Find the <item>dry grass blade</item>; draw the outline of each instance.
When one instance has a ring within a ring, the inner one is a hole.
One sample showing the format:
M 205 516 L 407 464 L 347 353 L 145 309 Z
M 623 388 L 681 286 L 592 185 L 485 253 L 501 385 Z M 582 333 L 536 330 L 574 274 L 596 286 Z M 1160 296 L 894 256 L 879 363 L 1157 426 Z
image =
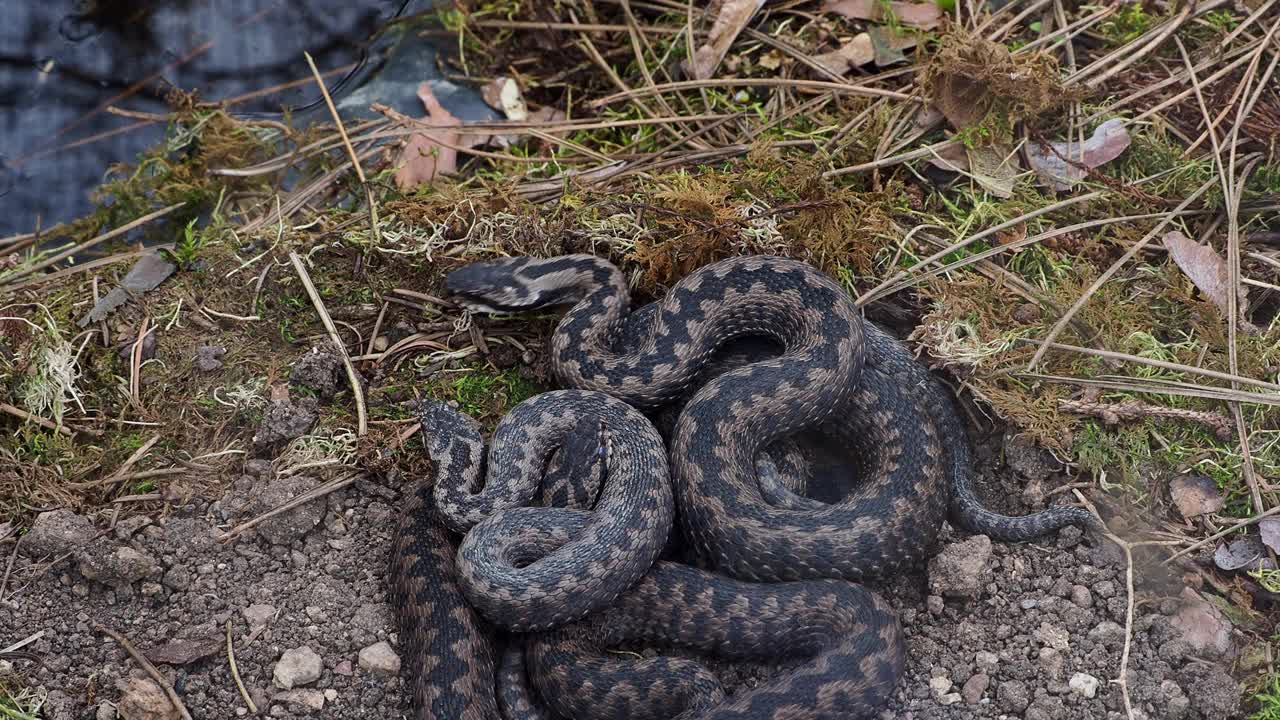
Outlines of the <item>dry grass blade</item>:
M 1267 395 L 1236 390 L 1183 383 L 1137 378 L 1119 378 L 1104 376 L 1085 378 L 1033 373 L 1019 372 L 1011 374 L 1019 378 L 1108 390 L 1157 395 L 1170 395 L 1280 407 L 1280 395 Z
M 1225 373 L 1203 368 L 1175 363 L 1123 353 L 1056 343 L 1049 343 L 1049 347 L 1098 357 L 1106 359 L 1134 363 L 1156 368 L 1244 384 L 1249 384 L 1262 389 L 1271 390 L 1280 392 L 1280 384 L 1277 384 L 1229 373 Z M 1018 342 L 1039 344 L 1040 341 L 1023 338 Z
M 342 120 L 335 107 L 322 77 L 309 53 L 304 51 L 304 55 L 313 74 L 316 83 L 321 92 L 348 154 L 350 161 L 365 192 L 368 205 L 371 233 L 376 244 L 381 245 L 382 241 L 377 212 L 377 204 L 373 195 L 372 189 L 365 176 L 360 160 L 351 143 Z
M 617 102 L 655 95 L 661 93 L 700 89 L 730 87 L 772 87 L 875 97 L 886 97 L 916 104 L 925 102 L 920 97 L 895 91 L 847 83 L 811 80 L 797 80 L 774 78 L 721 78 L 717 79 L 680 81 L 657 85 L 647 88 L 635 89 L 607 96 L 591 102 L 589 106 L 597 110 Z

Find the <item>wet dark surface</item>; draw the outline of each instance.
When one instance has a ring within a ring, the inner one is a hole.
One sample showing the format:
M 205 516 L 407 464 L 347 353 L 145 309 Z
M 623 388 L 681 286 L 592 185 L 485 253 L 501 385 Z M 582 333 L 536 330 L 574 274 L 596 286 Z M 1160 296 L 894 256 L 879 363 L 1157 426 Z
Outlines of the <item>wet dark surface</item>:
M 202 100 L 219 101 L 311 77 L 303 52 L 310 52 L 336 99 L 342 102 L 383 61 L 389 36 L 377 32 L 389 19 L 431 8 L 432 0 L 155 0 L 151 2 L 47 0 L 5 0 L 0 3 L 0 238 L 75 218 L 90 209 L 89 194 L 113 162 L 128 162 L 164 137 L 164 123 L 107 112 L 108 106 L 137 113 L 164 113 L 164 98 L 171 90 L 198 91 Z M 313 112 L 327 112 L 313 82 L 234 104 L 236 114 L 276 114 L 286 105 L 302 121 Z

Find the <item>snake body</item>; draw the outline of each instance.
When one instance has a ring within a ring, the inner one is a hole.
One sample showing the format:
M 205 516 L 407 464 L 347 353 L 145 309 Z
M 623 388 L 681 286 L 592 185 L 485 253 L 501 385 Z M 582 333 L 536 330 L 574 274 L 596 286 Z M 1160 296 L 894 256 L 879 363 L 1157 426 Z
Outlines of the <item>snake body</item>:
M 899 624 L 882 600 L 852 583 L 924 558 L 949 508 L 957 523 L 1000 539 L 1024 540 L 1088 517 L 1079 511 L 1058 508 L 1018 519 L 985 511 L 968 485 L 968 448 L 957 410 L 945 391 L 892 337 L 863 320 L 842 286 L 808 265 L 777 257 L 734 258 L 703 267 L 677 283 L 660 301 L 631 314 L 625 281 L 616 267 L 591 255 L 545 259 L 517 258 L 468 265 L 448 276 L 450 292 L 474 310 L 507 312 L 570 304 L 551 341 L 551 364 L 558 381 L 578 394 L 526 401 L 503 420 L 493 438 L 483 491 L 479 431 L 436 407 L 423 421 L 437 472 L 438 515 L 402 521 L 391 561 L 392 600 L 405 636 L 419 718 L 498 718 L 498 696 L 509 720 L 531 704 L 519 688 L 495 689 L 496 678 L 519 678 L 518 654 L 508 650 L 499 674 L 486 622 L 528 635 L 528 677 L 570 717 L 691 717 L 828 718 L 864 717 L 885 700 L 902 671 L 903 653 Z M 736 658 L 793 653 L 814 658 L 812 665 L 726 703 L 702 673 L 670 658 L 619 670 L 613 660 L 591 660 L 591 651 L 637 638 L 688 646 Z M 804 441 L 843 444 L 856 459 L 858 482 L 832 487 L 794 475 L 805 472 Z M 640 490 L 639 466 L 665 479 L 668 456 L 680 533 L 699 568 L 655 561 L 672 522 L 659 489 Z M 599 453 L 609 459 L 595 471 L 552 470 L 569 477 L 560 490 L 537 489 L 557 442 L 564 456 Z M 593 496 L 592 478 L 605 481 L 593 509 L 523 507 L 534 501 L 580 503 Z M 455 558 L 448 550 L 426 550 L 450 530 L 467 533 Z M 450 715 L 460 693 L 485 695 L 483 708 Z M 636 679 L 659 679 L 677 705 L 666 707 Z M 668 417 L 668 447 L 639 412 Z M 619 463 L 619 452 L 648 460 Z M 472 660 L 463 654 L 489 642 Z M 425 577 L 444 584 L 430 592 Z M 447 619 L 437 607 L 454 604 Z

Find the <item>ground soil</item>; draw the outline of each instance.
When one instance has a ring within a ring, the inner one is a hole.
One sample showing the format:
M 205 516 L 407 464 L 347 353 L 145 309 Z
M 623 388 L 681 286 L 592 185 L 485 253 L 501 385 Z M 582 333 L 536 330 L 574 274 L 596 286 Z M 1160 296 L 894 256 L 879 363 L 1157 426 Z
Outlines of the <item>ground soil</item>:
M 26 649 L 44 657 L 43 667 L 18 660 L 10 670 L 50 692 L 45 715 L 53 720 L 114 717 L 127 680 L 140 672 L 122 648 L 94 627 L 98 622 L 121 633 L 148 655 L 175 639 L 203 649 L 206 657 L 184 664 L 156 662 L 196 718 L 240 717 L 248 712 L 229 670 L 224 637 L 229 624 L 240 676 L 261 712 L 274 717 L 387 718 L 408 716 L 400 676 L 362 666 L 359 652 L 383 640 L 399 647 L 385 599 L 384 570 L 395 511 L 407 482 L 393 470 L 388 477 L 364 479 L 225 543 L 216 539 L 221 532 L 254 512 L 256 497 L 279 489 L 267 462 L 246 462 L 243 475 L 228 482 L 224 498 L 177 503 L 163 517 L 145 518 L 103 511 L 92 518 L 99 535 L 61 561 L 17 552 L 8 587 L 18 590 L 0 606 L 0 645 L 41 633 Z M 976 598 L 932 597 L 926 568 L 876 585 L 899 611 L 909 642 L 909 668 L 883 718 L 934 720 L 970 718 L 1123 718 L 1124 706 L 1116 678 L 1125 637 L 1126 592 L 1124 555 L 1108 541 L 1071 529 L 1034 543 L 994 546 L 983 566 Z M 1136 718 L 1227 718 L 1235 714 L 1240 691 L 1222 666 L 1195 657 L 1177 642 L 1170 620 L 1178 588 L 1169 586 L 1138 606 L 1128 669 Z M 1022 513 L 1027 469 L 1044 460 L 1036 451 L 996 434 L 979 447 L 980 489 L 997 505 Z M 272 673 L 285 650 L 307 646 L 322 658 L 321 674 L 298 692 L 275 687 Z M 109 556 L 124 546 L 153 561 L 130 583 L 126 571 L 98 573 L 99 581 L 85 578 L 78 557 Z M 1080 672 L 1098 682 L 1092 698 L 1070 682 Z M 753 685 L 765 673 L 725 674 L 730 685 Z M 948 529 L 942 547 L 966 540 Z M 1065 479 L 1051 474 L 1043 483 L 1051 488 Z M 316 484 L 303 478 L 291 490 Z

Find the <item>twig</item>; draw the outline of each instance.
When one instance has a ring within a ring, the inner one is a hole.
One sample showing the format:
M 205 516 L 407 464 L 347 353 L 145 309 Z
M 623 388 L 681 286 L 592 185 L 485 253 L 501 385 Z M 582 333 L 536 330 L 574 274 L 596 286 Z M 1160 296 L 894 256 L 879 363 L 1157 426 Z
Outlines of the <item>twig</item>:
M 217 538 L 221 542 L 225 542 L 270 518 L 285 512 L 293 508 L 332 493 L 355 482 L 359 474 L 354 474 L 333 480 L 321 486 L 289 500 L 279 506 L 228 530 Z
M 377 213 L 377 207 L 373 196 L 372 187 L 368 182 L 364 173 L 359 159 L 349 139 L 345 127 L 320 74 L 310 54 L 304 50 L 304 55 L 313 74 L 316 82 L 330 111 L 360 183 L 365 191 L 369 209 L 371 233 L 375 246 L 381 246 L 382 242 Z
M 16 559 L 18 548 L 21 543 L 23 536 L 20 535 L 16 538 L 13 550 L 8 560 L 5 572 L 2 579 L 0 577 L 0 600 L 3 600 L 5 596 L 4 593 Z
M 1127 716 L 1130 720 L 1134 718 L 1126 676 L 1131 647 L 1135 603 L 1134 576 L 1134 565 L 1131 545 L 1107 529 L 1095 506 L 1078 490 L 1072 490 L 1076 497 L 1090 512 L 1104 530 L 1102 534 L 1121 548 L 1126 558 L 1126 585 L 1127 597 L 1125 623 L 1125 640 L 1122 651 L 1118 677 L 1112 680 L 1120 686 Z
M 1059 408 L 1065 412 L 1096 417 L 1111 426 L 1127 420 L 1138 420 L 1150 417 L 1154 418 L 1177 419 L 1200 423 L 1209 427 L 1220 440 L 1229 440 L 1232 436 L 1231 420 L 1216 412 L 1164 407 L 1145 403 L 1135 400 L 1128 400 L 1116 403 L 1091 402 L 1080 400 L 1060 400 Z
M 246 703 L 250 712 L 256 715 L 258 710 L 254 702 L 243 683 L 239 673 L 234 653 L 231 629 L 231 623 L 229 619 L 226 622 L 226 638 L 227 654 L 231 673 L 235 683 L 243 699 Z
M 0 402 L 0 411 L 7 413 L 24 420 L 32 422 L 44 428 L 70 436 L 75 433 L 69 427 L 57 424 L 45 418 L 30 413 L 8 403 Z
M 167 680 L 132 644 L 129 640 L 122 635 L 96 621 L 94 625 L 96 629 L 110 636 L 125 649 L 128 654 L 136 661 L 155 682 L 163 688 L 170 701 L 180 714 L 184 720 L 192 720 L 192 717 L 173 687 Z
M 351 385 L 356 405 L 358 427 L 357 436 L 363 436 L 368 432 L 365 401 L 360 381 L 346 348 L 341 339 L 334 324 L 308 274 L 302 260 L 296 253 L 291 251 L 289 256 L 332 341 L 342 361 Z

